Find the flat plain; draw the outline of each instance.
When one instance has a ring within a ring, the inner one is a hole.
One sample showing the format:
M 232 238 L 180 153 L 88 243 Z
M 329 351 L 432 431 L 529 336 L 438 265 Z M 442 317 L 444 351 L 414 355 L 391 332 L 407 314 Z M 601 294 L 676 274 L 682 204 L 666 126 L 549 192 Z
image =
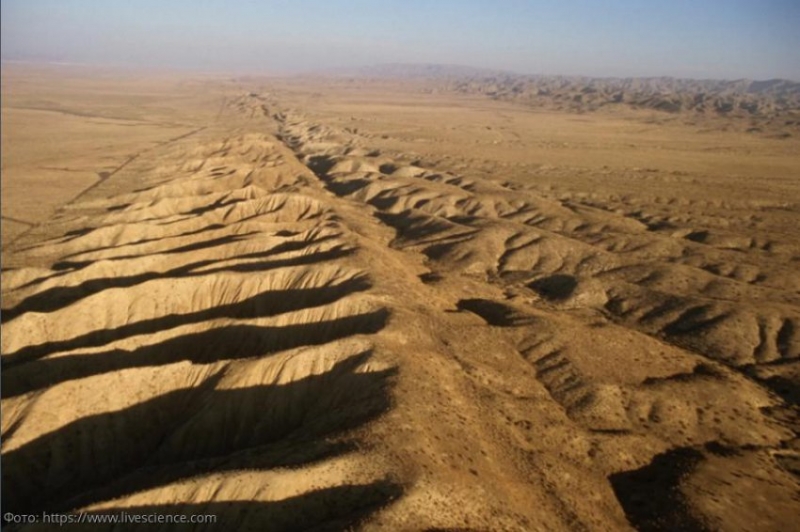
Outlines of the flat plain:
M 2 65 L 2 472 L 4 511 L 29 514 L 48 512 L 214 514 L 218 521 L 199 530 L 791 530 L 800 514 L 800 232 L 800 134 L 792 117 L 749 122 L 741 117 L 620 105 L 586 109 L 555 108 L 424 79 L 236 78 L 117 73 L 76 67 Z

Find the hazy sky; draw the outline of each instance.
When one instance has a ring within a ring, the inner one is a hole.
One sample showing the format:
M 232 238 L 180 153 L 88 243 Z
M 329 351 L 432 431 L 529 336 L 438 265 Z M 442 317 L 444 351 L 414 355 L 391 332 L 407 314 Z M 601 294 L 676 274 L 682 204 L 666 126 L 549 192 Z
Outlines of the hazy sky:
M 227 0 L 2 0 L 2 59 L 40 60 L 211 71 L 269 73 L 399 62 L 453 63 L 531 73 L 604 76 L 644 76 L 661 75 L 722 78 L 785 78 L 800 80 L 800 0 L 494 0 Z

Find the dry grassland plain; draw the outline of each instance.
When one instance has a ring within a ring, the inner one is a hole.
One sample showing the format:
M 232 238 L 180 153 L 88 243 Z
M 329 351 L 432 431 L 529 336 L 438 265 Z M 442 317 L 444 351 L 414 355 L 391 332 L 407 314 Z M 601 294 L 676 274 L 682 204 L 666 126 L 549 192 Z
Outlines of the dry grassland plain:
M 791 530 L 800 514 L 800 271 L 800 134 L 748 130 L 733 119 L 614 106 L 580 114 L 438 89 L 432 82 L 318 78 L 256 79 L 124 74 L 81 68 L 4 64 L 2 75 L 2 480 L 4 512 L 215 514 L 217 522 L 198 530 Z M 42 523 L 7 528 L 46 531 Z

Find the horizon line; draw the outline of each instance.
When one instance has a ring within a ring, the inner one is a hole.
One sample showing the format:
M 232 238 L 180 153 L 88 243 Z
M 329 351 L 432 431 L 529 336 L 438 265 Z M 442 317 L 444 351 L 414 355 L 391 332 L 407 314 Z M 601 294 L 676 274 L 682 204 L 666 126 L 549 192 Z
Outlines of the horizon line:
M 118 70 L 151 71 L 155 73 L 195 74 L 246 77 L 293 77 L 308 76 L 353 77 L 355 71 L 374 69 L 384 67 L 436 67 L 459 68 L 476 71 L 476 75 L 483 73 L 487 75 L 505 75 L 523 77 L 559 78 L 598 80 L 632 80 L 669 79 L 679 81 L 739 82 L 743 81 L 758 82 L 783 81 L 800 84 L 800 79 L 793 79 L 786 77 L 754 78 L 746 77 L 691 77 L 666 74 L 658 75 L 632 75 L 626 76 L 610 75 L 562 74 L 524 72 L 506 69 L 496 69 L 459 63 L 403 62 L 394 62 L 374 63 L 350 66 L 291 70 L 277 68 L 271 69 L 242 68 L 229 70 L 219 69 L 203 69 L 192 67 L 180 67 L 146 66 L 130 63 L 86 62 L 65 60 L 8 58 L 0 56 L 0 64 L 10 63 L 59 67 L 76 67 Z

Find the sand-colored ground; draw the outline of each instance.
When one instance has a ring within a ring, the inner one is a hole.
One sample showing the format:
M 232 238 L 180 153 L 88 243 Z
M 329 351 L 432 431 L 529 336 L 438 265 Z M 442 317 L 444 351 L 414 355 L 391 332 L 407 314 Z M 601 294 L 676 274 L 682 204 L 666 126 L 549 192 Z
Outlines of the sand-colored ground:
M 113 75 L 86 67 L 40 67 L 29 65 L 13 65 L 2 68 L 2 160 L 3 246 L 37 224 L 49 219 L 59 207 L 154 147 L 191 133 L 214 119 L 220 99 L 201 80 L 182 84 L 167 76 L 142 78 L 134 73 Z
M 657 112 L 628 109 L 578 114 L 540 110 L 478 96 L 424 91 L 414 83 L 314 80 L 230 80 L 122 79 L 106 74 L 47 72 L 18 68 L 3 76 L 2 470 L 4 511 L 35 514 L 44 511 L 216 514 L 218 521 L 199 530 L 791 530 L 800 511 L 799 455 L 800 317 L 800 139 L 750 135 L 723 128 L 713 116 L 691 125 Z

